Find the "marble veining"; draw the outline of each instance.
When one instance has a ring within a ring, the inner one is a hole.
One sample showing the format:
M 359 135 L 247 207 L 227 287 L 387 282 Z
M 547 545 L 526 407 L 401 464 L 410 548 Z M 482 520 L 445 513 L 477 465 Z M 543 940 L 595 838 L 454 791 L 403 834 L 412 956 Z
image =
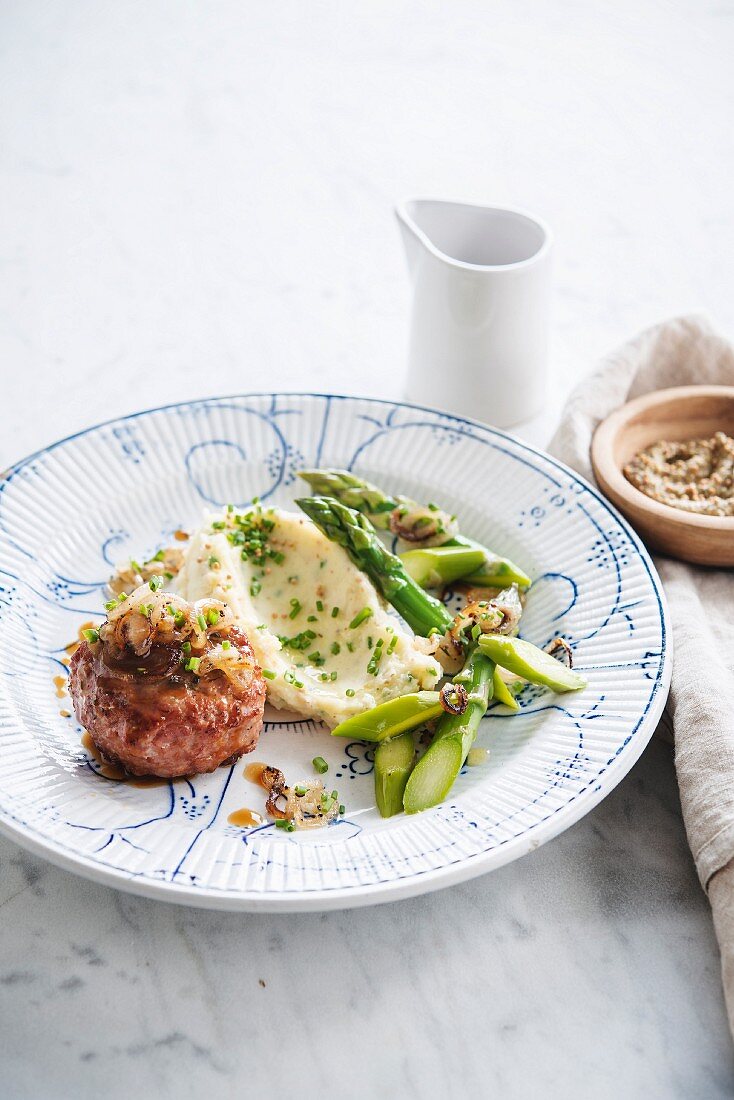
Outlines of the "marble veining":
M 722 1004 L 715 939 L 685 843 L 668 745 L 654 740 L 633 772 L 583 823 L 526 858 L 472 882 L 436 894 L 368 910 L 287 916 L 231 915 L 169 906 L 124 894 L 75 878 L 0 840 L 0 992 L 4 1045 L 3 1096 L 123 1096 L 132 1085 L 150 1097 L 262 1095 L 296 1076 L 316 1092 L 362 1098 L 388 1094 L 418 1100 L 426 1097 L 563 1095 L 683 1097 L 731 1095 L 734 1071 Z
M 527 206 L 549 220 L 557 239 L 551 378 L 545 412 L 519 434 L 542 446 L 573 383 L 605 352 L 640 328 L 674 312 L 706 308 L 725 330 L 734 330 L 731 89 L 733 4 L 619 0 L 437 5 L 420 2 L 236 5 L 45 3 L 7 4 L 0 16 L 0 224 L 0 467 L 92 422 L 163 402 L 257 389 L 339 390 L 391 398 L 402 396 L 409 290 L 390 205 L 414 193 Z M 481 879 L 429 896 L 370 910 L 272 918 L 176 909 L 82 881 L 0 840 L 0 1095 L 16 1098 L 262 1096 L 302 1079 L 316 1092 L 351 1098 L 567 1097 L 724 1098 L 734 1093 L 734 1070 L 710 917 L 685 841 L 669 747 L 654 741 L 622 785 L 589 816 L 550 845 Z M 305 1011 L 293 991 L 317 986 L 316 1008 Z

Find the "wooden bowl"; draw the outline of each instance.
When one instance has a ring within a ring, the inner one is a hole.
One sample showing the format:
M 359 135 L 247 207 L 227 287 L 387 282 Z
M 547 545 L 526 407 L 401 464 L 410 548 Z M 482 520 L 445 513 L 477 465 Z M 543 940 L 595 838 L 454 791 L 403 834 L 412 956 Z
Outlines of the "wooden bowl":
M 716 517 L 690 513 L 655 501 L 634 487 L 624 476 L 622 468 L 637 452 L 660 440 L 683 441 L 699 438 L 709 438 L 718 430 L 734 437 L 734 387 L 700 385 L 673 388 L 652 393 L 630 401 L 605 419 L 596 430 L 591 447 L 592 464 L 599 487 L 627 518 L 650 548 L 663 554 L 698 564 L 734 567 L 734 517 Z

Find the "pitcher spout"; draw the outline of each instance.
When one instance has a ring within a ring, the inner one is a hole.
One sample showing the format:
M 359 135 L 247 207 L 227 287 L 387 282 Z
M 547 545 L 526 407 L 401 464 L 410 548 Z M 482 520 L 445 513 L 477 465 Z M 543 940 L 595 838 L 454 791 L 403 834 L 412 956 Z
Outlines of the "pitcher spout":
M 406 202 L 395 207 L 395 213 L 398 223 L 403 243 L 410 277 L 413 279 L 417 268 L 421 253 L 426 249 L 426 243 L 421 232 L 415 222 L 414 215 L 416 202 Z
M 535 262 L 550 246 L 550 233 L 547 226 L 536 218 L 522 211 L 431 199 L 412 199 L 397 206 L 395 211 L 406 251 L 409 270 L 413 274 L 422 255 L 429 255 L 448 269 L 468 269 L 488 272 Z

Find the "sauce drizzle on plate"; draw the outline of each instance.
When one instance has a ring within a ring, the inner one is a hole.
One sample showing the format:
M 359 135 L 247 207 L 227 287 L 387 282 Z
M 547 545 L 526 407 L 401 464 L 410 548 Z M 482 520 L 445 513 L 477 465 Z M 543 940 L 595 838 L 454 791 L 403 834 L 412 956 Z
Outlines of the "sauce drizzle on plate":
M 230 813 L 227 820 L 230 824 L 241 827 L 254 827 L 265 823 L 265 819 L 255 811 L 247 807 L 243 807 Z
M 162 786 L 172 782 L 171 779 L 155 776 L 135 776 L 128 773 L 118 766 L 107 761 L 100 752 L 89 733 L 85 731 L 81 738 L 81 744 L 100 767 L 94 771 L 104 779 L 123 782 L 132 787 L 139 788 Z
M 268 788 L 263 782 L 263 774 L 267 765 L 261 762 L 252 762 L 247 765 L 244 770 L 244 777 L 251 782 L 262 787 L 267 790 Z

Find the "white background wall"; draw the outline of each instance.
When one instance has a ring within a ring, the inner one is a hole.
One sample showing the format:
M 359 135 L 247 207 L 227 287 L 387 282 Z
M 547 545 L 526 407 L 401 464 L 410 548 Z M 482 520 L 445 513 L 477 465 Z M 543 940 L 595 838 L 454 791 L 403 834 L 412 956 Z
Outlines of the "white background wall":
M 118 3 L 4 0 L 0 14 L 0 465 L 94 420 L 162 401 L 274 386 L 400 395 L 410 292 L 391 210 L 395 200 L 417 193 L 526 206 L 547 218 L 558 236 L 551 401 L 545 434 L 569 384 L 603 353 L 636 330 L 678 310 L 707 309 L 722 326 L 734 331 L 734 254 L 731 0 L 595 0 L 493 0 L 245 3 L 122 2 Z

